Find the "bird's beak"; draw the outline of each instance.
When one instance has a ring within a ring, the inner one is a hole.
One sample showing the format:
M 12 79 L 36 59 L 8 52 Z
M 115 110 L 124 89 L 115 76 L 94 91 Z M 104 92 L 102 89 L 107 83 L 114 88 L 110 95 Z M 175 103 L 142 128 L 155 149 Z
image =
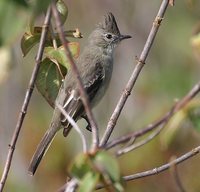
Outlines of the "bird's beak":
M 132 38 L 130 35 L 120 35 L 119 40 L 120 38 L 120 41 L 125 39 Z

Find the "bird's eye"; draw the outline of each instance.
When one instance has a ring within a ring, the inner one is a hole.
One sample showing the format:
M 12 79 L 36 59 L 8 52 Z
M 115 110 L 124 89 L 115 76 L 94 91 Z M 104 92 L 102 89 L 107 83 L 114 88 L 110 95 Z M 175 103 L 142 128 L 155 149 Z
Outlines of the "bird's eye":
M 110 34 L 106 34 L 106 38 L 108 39 L 111 39 L 112 37 L 112 35 Z

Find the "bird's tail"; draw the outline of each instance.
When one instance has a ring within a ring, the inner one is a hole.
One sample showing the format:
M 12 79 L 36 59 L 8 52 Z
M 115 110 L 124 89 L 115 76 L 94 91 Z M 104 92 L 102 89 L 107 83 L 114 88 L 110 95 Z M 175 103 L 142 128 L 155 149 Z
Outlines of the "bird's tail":
M 47 131 L 43 137 L 36 150 L 32 158 L 28 169 L 28 173 L 31 175 L 34 175 L 35 171 L 36 171 L 39 164 L 49 147 L 55 136 L 58 130 L 54 129 L 56 128 L 50 127 Z
M 30 175 L 34 175 L 35 172 L 40 162 L 48 149 L 56 134 L 59 129 L 64 126 L 64 136 L 67 136 L 70 131 L 72 127 L 67 120 L 67 119 L 64 118 L 64 125 L 62 121 L 63 118 L 60 111 L 56 106 L 54 112 L 52 119 L 50 126 L 50 127 L 46 132 L 38 146 L 31 160 L 28 171 Z M 68 113 L 73 116 L 74 112 L 73 112 L 76 108 L 78 102 L 75 102 L 75 103 L 76 105 L 71 105 L 74 103 L 73 94 L 67 101 L 67 102 L 64 106 L 64 108 L 66 104 L 67 109 L 71 109 L 70 110 Z M 61 86 L 58 99 L 59 103 L 63 105 L 64 100 L 66 95 L 65 96 L 65 91 Z M 73 102 L 70 101 L 73 99 Z

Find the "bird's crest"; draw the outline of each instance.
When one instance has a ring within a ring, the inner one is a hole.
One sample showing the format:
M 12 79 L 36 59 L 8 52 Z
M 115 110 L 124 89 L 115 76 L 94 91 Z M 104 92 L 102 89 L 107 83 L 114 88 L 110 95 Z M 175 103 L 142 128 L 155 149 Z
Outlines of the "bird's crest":
M 120 32 L 115 19 L 114 15 L 110 12 L 108 13 L 104 16 L 104 18 L 103 22 L 100 23 L 99 22 L 98 27 L 103 29 L 104 30 L 117 35 L 120 35 Z

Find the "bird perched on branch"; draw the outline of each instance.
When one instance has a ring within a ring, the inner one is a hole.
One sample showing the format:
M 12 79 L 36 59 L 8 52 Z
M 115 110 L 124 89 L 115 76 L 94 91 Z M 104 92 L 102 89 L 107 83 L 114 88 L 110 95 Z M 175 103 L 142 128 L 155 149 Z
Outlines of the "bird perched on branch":
M 83 84 L 85 90 L 89 100 L 91 107 L 95 106 L 102 97 L 107 89 L 112 75 L 113 65 L 113 52 L 115 48 L 122 40 L 127 39 L 132 37 L 128 35 L 122 35 L 120 32 L 115 19 L 112 13 L 107 13 L 104 18 L 102 22 L 98 24 L 96 28 L 92 32 L 89 37 L 88 42 L 83 51 L 79 57 L 77 61 L 77 65 Z M 80 97 L 77 80 L 72 70 L 69 70 L 59 91 L 56 101 L 58 103 L 64 108 L 68 115 L 69 115 L 76 121 L 82 117 L 87 119 L 82 101 Z M 33 156 L 28 170 L 31 175 L 35 175 L 34 174 L 42 158 L 47 150 L 58 130 L 64 127 L 64 137 L 68 134 L 72 127 L 70 123 L 67 120 L 61 113 L 59 109 L 55 106 L 55 107 L 51 123 L 49 128 L 46 132 L 38 146 Z

